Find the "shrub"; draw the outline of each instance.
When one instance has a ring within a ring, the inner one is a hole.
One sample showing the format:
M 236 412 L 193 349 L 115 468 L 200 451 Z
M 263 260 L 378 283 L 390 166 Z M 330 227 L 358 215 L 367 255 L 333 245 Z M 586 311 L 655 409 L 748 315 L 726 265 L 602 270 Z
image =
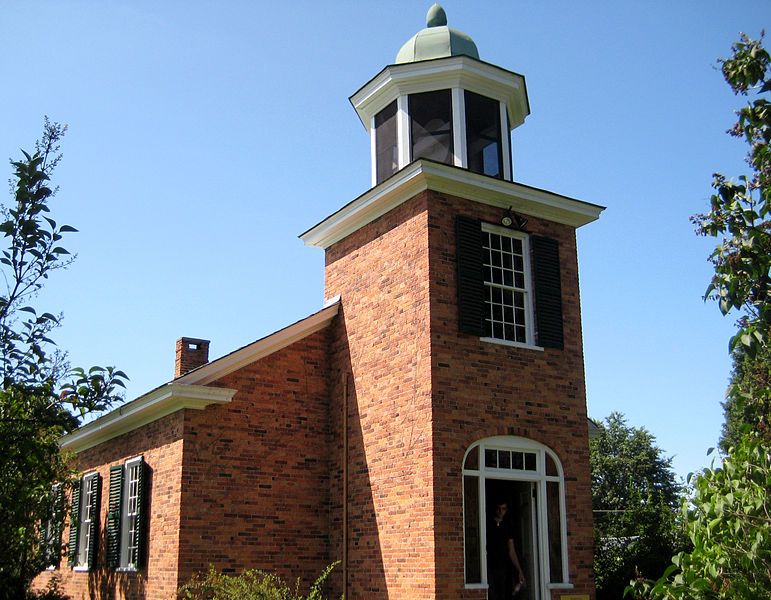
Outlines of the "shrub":
M 299 590 L 300 582 L 298 578 L 293 591 L 279 576 L 258 570 L 247 570 L 238 575 L 228 575 L 217 571 L 212 564 L 206 574 L 197 573 L 185 584 L 178 591 L 178 599 L 184 600 L 325 600 L 322 588 L 330 573 L 337 563 L 333 563 L 327 567 L 312 585 L 307 595 L 302 595 Z

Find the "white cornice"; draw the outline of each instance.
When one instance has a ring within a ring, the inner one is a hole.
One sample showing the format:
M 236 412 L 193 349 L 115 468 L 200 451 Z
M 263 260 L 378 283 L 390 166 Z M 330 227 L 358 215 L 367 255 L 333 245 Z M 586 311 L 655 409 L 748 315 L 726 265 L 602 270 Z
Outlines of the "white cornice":
M 192 371 L 174 380 L 175 383 L 194 385 L 205 385 L 251 363 L 290 345 L 295 342 L 326 327 L 337 314 L 339 310 L 339 297 L 330 301 L 326 307 L 304 319 Z
M 232 389 L 194 385 L 186 385 L 172 382 L 164 385 L 138 398 L 119 407 L 107 414 L 81 427 L 60 439 L 60 446 L 64 449 L 76 452 L 83 451 L 182 409 L 188 408 L 200 410 L 212 404 L 224 404 L 230 402 L 237 390 Z
M 464 56 L 453 57 L 410 63 L 389 65 L 350 97 L 351 102 L 365 127 L 370 127 L 372 117 L 400 95 L 410 94 L 439 89 L 458 87 L 484 95 L 504 103 L 507 108 L 509 117 L 509 127 L 513 129 L 522 123 L 530 111 L 528 103 L 524 76 L 484 62 Z
M 357 198 L 321 222 L 299 236 L 306 245 L 326 248 L 393 209 L 422 191 L 428 189 L 505 209 L 511 207 L 513 211 L 576 227 L 590 223 L 598 218 L 604 207 L 528 186 L 482 175 L 460 168 L 422 159 L 411 163 L 388 179 Z

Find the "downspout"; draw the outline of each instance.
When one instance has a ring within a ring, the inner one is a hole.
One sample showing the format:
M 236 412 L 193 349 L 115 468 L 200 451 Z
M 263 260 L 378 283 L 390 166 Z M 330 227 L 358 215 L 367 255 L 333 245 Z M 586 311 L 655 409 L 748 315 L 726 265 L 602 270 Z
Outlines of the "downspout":
M 343 531 L 342 535 L 343 539 L 342 543 L 343 549 L 342 563 L 343 575 L 343 598 L 347 600 L 348 596 L 348 397 L 349 377 L 347 371 L 344 376 L 343 389 L 343 458 L 342 462 L 343 478 L 343 505 L 342 509 Z

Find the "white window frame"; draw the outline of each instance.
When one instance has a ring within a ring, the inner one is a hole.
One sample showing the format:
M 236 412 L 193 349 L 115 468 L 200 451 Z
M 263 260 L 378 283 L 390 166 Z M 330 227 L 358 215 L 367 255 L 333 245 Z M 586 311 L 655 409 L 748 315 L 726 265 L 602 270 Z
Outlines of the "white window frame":
M 136 560 L 130 561 L 130 544 L 134 529 L 131 518 L 136 516 L 141 509 L 141 507 L 137 505 L 133 507 L 137 510 L 130 514 L 129 510 L 132 506 L 131 502 L 132 482 L 136 487 L 142 475 L 140 471 L 143 464 L 143 457 L 139 456 L 128 460 L 124 463 L 123 469 L 122 498 L 120 510 L 120 542 L 118 566 L 116 570 L 123 571 L 135 571 L 139 569 Z M 132 481 L 131 476 L 133 467 L 137 467 L 137 479 Z M 140 499 L 137 494 L 134 501 L 138 502 Z M 138 487 L 133 490 L 138 492 Z
M 90 540 L 89 536 L 90 532 L 90 525 L 93 520 L 98 518 L 98 513 L 100 508 L 97 504 L 96 515 L 91 515 L 91 495 L 98 492 L 98 472 L 92 472 L 87 474 L 83 475 L 81 482 L 78 521 L 78 545 L 74 571 L 88 571 Z
M 487 222 L 482 222 L 481 227 L 483 233 L 491 233 L 501 236 L 519 240 L 522 242 L 522 251 L 524 284 L 523 288 L 496 284 L 488 281 L 485 273 L 483 282 L 485 293 L 483 300 L 485 310 L 488 310 L 487 297 L 487 291 L 489 287 L 497 287 L 524 294 L 525 327 L 525 342 L 503 339 L 490 336 L 484 336 L 480 338 L 482 341 L 516 347 L 521 347 L 540 350 L 544 349 L 534 344 L 534 318 L 532 296 L 533 298 L 530 244 L 529 235 L 523 232 L 513 230 Z M 487 256 L 483 260 L 483 265 L 487 260 Z M 487 314 L 484 321 L 487 321 Z
M 477 477 L 479 510 L 480 554 L 481 583 L 465 583 L 465 589 L 487 589 L 486 526 L 487 522 L 486 507 L 486 479 L 518 481 L 533 483 L 536 491 L 537 520 L 538 524 L 537 548 L 540 585 L 539 598 L 545 599 L 550 598 L 550 590 L 559 589 L 572 589 L 573 585 L 569 580 L 569 574 L 564 473 L 561 462 L 555 452 L 543 444 L 527 438 L 512 436 L 496 436 L 477 441 L 468 448 L 463 458 L 461 480 L 464 487 L 462 494 L 463 501 L 464 561 L 464 583 L 466 574 L 465 499 L 466 476 Z M 559 484 L 560 533 L 562 560 L 562 583 L 550 583 L 549 533 L 548 529 L 547 482 L 555 482 Z M 530 471 L 502 468 L 485 467 L 484 457 L 486 449 L 522 451 L 536 454 L 536 471 Z M 469 454 L 474 451 L 478 452 L 477 469 L 467 469 L 465 465 Z M 557 475 L 546 475 L 546 455 L 551 458 L 557 470 Z

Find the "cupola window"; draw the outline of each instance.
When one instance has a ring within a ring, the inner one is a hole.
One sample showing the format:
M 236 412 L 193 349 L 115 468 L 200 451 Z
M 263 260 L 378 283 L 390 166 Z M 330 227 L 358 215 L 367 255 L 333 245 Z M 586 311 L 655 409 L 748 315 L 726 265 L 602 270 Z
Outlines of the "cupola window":
M 380 183 L 395 173 L 398 169 L 397 119 L 397 102 L 393 101 L 376 115 L 374 119 L 377 175 L 376 182 Z
M 409 105 L 411 144 L 411 160 L 424 158 L 447 164 L 453 164 L 454 158 L 453 146 L 452 111 L 452 104 L 451 91 L 447 89 L 409 95 Z
M 499 178 L 503 176 L 500 105 L 497 101 L 466 90 L 465 97 L 467 155 L 468 169 L 474 172 Z

